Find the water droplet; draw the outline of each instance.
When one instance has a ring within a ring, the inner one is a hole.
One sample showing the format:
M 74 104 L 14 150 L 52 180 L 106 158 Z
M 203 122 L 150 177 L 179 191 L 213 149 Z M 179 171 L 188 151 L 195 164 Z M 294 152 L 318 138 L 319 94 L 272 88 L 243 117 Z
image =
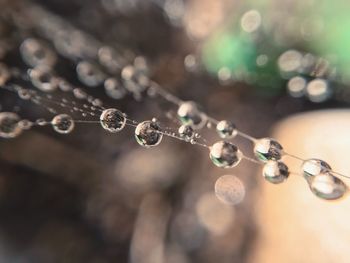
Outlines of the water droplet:
M 240 179 L 235 176 L 231 175 L 224 175 L 219 178 L 218 179 L 215 184 L 215 193 L 218 199 L 224 203 L 230 205 L 235 205 L 243 201 L 243 200 L 245 196 L 245 189 L 244 185 Z
M 31 99 L 32 95 L 29 90 L 22 88 L 17 91 L 18 92 L 18 96 L 22 99 L 24 100 L 28 100 Z
M 58 79 L 58 86 L 61 91 L 65 92 L 69 92 L 73 90 L 73 86 L 68 82 L 67 81 L 62 79 Z
M 204 113 L 199 110 L 197 105 L 193 102 L 192 101 L 182 102 L 178 109 L 177 113 L 179 118 L 182 123 L 186 125 L 190 125 L 195 129 L 200 129 L 204 127 L 207 121 L 207 117 Z
M 344 195 L 347 191 L 347 188 L 345 184 L 338 178 L 329 173 L 324 173 L 316 175 L 309 180 L 309 186 L 313 194 L 322 199 L 329 200 L 335 200 L 340 198 L 344 196 Z
M 120 99 L 124 97 L 127 93 L 126 89 L 120 85 L 119 81 L 115 78 L 109 78 L 104 82 L 104 86 L 106 94 L 110 97 L 114 99 Z
M 16 114 L 12 112 L 0 112 L 0 137 L 3 138 L 14 138 L 21 134 L 22 130 L 20 126 L 18 124 L 20 120 L 20 117 Z
M 20 47 L 20 51 L 22 58 L 26 64 L 32 67 L 35 67 L 40 65 L 48 67 L 52 67 L 55 63 L 56 61 L 56 54 L 47 46 L 42 42 L 36 39 L 32 38 L 26 38 L 22 43 Z
M 308 178 L 319 175 L 319 174 L 323 174 L 328 172 L 331 171 L 331 167 L 329 164 L 322 160 L 318 159 L 307 159 L 309 160 L 305 160 L 302 164 L 302 171 L 305 178 Z
M 254 152 L 256 157 L 260 160 L 264 162 L 265 162 L 269 160 L 277 160 L 281 159 L 283 153 L 283 149 L 281 145 L 275 140 L 271 138 L 263 138 L 256 141 L 254 147 Z
M 104 66 L 110 73 L 118 73 L 121 69 L 125 62 L 122 56 L 116 53 L 111 47 L 105 46 L 99 49 L 98 53 L 98 57 L 100 64 Z
M 135 94 L 139 94 L 145 90 L 149 85 L 149 80 L 148 76 L 144 74 L 144 73 L 133 66 L 129 65 L 125 67 L 124 67 L 121 73 L 123 83 L 126 89 Z
M 33 85 L 40 90 L 44 92 L 51 92 L 55 91 L 58 87 L 59 81 L 59 79 L 54 76 L 49 72 L 47 68 L 35 68 L 33 69 L 28 71 L 29 75 L 30 78 Z
M 18 125 L 21 129 L 26 130 L 30 129 L 33 125 L 33 122 L 29 121 L 30 120 L 22 119 L 24 120 L 20 120 L 18 123 Z
M 226 168 L 230 168 L 234 167 L 239 164 L 243 156 L 243 155 L 237 146 L 225 141 L 220 141 L 213 144 L 210 148 L 210 158 L 215 165 L 219 167 Z
M 237 131 L 236 127 L 233 123 L 226 120 L 223 120 L 217 123 L 216 129 L 218 133 L 221 138 L 232 138 L 236 136 L 237 135 Z
M 79 79 L 85 85 L 90 87 L 94 87 L 98 86 L 104 82 L 105 78 L 105 76 L 101 70 L 95 65 L 87 61 L 80 61 L 76 67 L 76 71 Z
M 74 128 L 75 125 L 73 120 L 72 117 L 66 114 L 59 114 L 52 119 L 51 123 L 54 130 L 59 133 L 63 134 L 67 134 L 71 132 Z
M 161 128 L 157 122 L 149 121 L 145 121 L 138 124 L 135 130 L 135 137 L 138 143 L 142 146 L 143 146 L 147 148 L 158 145 L 161 142 L 163 135 L 161 132 Z
M 102 107 L 103 103 L 102 100 L 101 100 L 97 98 L 92 101 L 92 105 L 96 107 Z
M 120 131 L 125 127 L 126 121 L 125 114 L 120 111 L 117 109 L 112 108 L 104 110 L 100 116 L 100 122 L 102 127 L 106 130 L 110 132 L 115 133 Z
M 288 168 L 286 164 L 280 161 L 276 161 L 270 160 L 272 161 L 269 161 L 264 165 L 262 173 L 265 179 L 270 182 L 274 184 L 278 184 L 283 182 L 288 178 L 289 174 Z
M 183 125 L 179 127 L 178 132 L 181 138 L 182 138 L 187 141 L 189 141 L 194 138 L 194 132 L 193 128 L 189 125 Z
M 87 93 L 83 90 L 80 88 L 74 88 L 73 90 L 73 94 L 75 98 L 82 100 L 87 98 Z

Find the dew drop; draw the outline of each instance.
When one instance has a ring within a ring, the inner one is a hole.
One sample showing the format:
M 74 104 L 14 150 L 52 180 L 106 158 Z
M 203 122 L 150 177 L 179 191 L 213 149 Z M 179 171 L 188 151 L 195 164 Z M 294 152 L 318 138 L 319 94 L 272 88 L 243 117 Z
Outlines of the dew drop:
M 56 60 L 56 54 L 48 47 L 42 42 L 34 38 L 26 38 L 22 43 L 20 47 L 20 51 L 22 58 L 26 64 L 32 67 L 35 67 L 40 65 L 48 67 L 52 67 L 55 64 Z
M 329 200 L 335 200 L 340 198 L 344 196 L 344 195 L 347 191 L 347 188 L 343 181 L 338 178 L 327 172 L 328 173 L 325 173 L 319 174 L 313 177 L 309 180 L 309 187 L 313 194 L 322 199 Z
M 270 138 L 263 138 L 256 141 L 254 147 L 254 151 L 255 155 L 260 161 L 265 162 L 269 160 L 277 160 L 281 159 L 283 153 L 283 149 L 281 145 L 275 140 Z
M 59 114 L 54 117 L 51 122 L 53 129 L 57 132 L 61 134 L 67 134 L 71 132 L 74 128 L 75 125 L 73 120 L 72 117 L 66 114 Z
M 76 67 L 76 71 L 79 79 L 82 83 L 89 87 L 94 87 L 98 86 L 104 82 L 105 78 L 105 76 L 101 70 L 95 65 L 87 61 L 80 61 Z
M 195 129 L 200 129 L 204 127 L 207 121 L 207 118 L 205 114 L 199 110 L 197 105 L 193 102 L 192 101 L 182 102 L 178 109 L 177 114 L 181 122 L 186 125 L 190 125 Z
M 9 138 L 14 138 L 21 134 L 22 130 L 20 125 L 18 125 L 20 120 L 20 118 L 16 113 L 10 112 L 0 112 L 0 137 L 8 139 Z
M 119 99 L 124 98 L 127 93 L 126 89 L 120 85 L 119 81 L 115 78 L 109 78 L 105 80 L 104 85 L 105 91 L 108 96 L 114 99 Z
M 35 68 L 31 70 L 29 70 L 29 76 L 33 85 L 40 90 L 44 92 L 51 92 L 55 91 L 58 87 L 59 81 L 60 83 L 59 79 L 54 76 L 45 68 Z
M 138 124 L 135 130 L 135 137 L 138 143 L 142 146 L 147 148 L 158 145 L 161 142 L 163 135 L 161 132 L 161 128 L 157 122 L 149 121 L 145 121 Z
M 125 127 L 126 121 L 125 114 L 120 111 L 117 109 L 112 108 L 104 110 L 100 116 L 100 122 L 102 127 L 106 130 L 110 132 L 115 133 L 120 131 Z
M 271 183 L 276 184 L 282 183 L 283 182 L 288 178 L 289 174 L 288 168 L 286 164 L 280 161 L 276 161 L 270 160 L 264 165 L 262 173 L 265 179 Z
M 191 141 L 194 137 L 194 132 L 193 128 L 189 125 L 183 125 L 179 127 L 178 132 L 181 138 L 182 138 L 186 141 Z
M 225 141 L 220 141 L 213 144 L 210 148 L 210 158 L 215 165 L 222 168 L 231 168 L 239 164 L 243 156 L 243 155 L 237 146 Z
M 237 135 L 237 131 L 236 127 L 233 123 L 226 120 L 223 120 L 217 123 L 216 129 L 218 133 L 221 138 L 232 138 L 236 136 Z
M 320 174 L 323 174 L 328 172 L 331 171 L 331 167 L 329 164 L 322 160 L 318 159 L 308 159 L 303 162 L 302 165 L 301 170 L 302 168 L 303 175 L 306 179 L 309 178 L 316 176 Z

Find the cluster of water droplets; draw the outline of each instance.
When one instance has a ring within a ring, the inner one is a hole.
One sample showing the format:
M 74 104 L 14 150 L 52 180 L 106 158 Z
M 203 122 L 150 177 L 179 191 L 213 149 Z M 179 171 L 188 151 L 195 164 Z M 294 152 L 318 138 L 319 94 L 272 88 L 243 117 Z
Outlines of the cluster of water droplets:
M 183 101 L 165 90 L 149 79 L 149 70 L 145 58 L 134 56 L 123 56 L 113 48 L 104 46 L 96 40 L 67 24 L 56 17 L 48 14 L 44 9 L 35 6 L 30 8 L 28 12 L 32 17 L 38 15 L 47 20 L 46 24 L 36 24 L 33 18 L 35 26 L 42 35 L 54 42 L 55 51 L 45 44 L 41 39 L 28 38 L 23 41 L 19 49 L 22 58 L 29 68 L 26 72 L 16 69 L 10 69 L 4 64 L 0 64 L 0 84 L 5 90 L 16 93 L 21 99 L 30 101 L 48 110 L 51 114 L 55 114 L 52 120 L 38 119 L 33 121 L 22 119 L 18 114 L 11 112 L 0 112 L 0 137 L 8 139 L 17 137 L 24 131 L 33 127 L 51 125 L 53 130 L 61 134 L 71 133 L 77 123 L 99 123 L 104 130 L 113 133 L 121 132 L 126 125 L 136 128 L 134 133 L 137 143 L 146 148 L 154 147 L 160 144 L 164 136 L 170 137 L 204 147 L 209 151 L 209 157 L 216 166 L 223 168 L 231 168 L 239 165 L 243 159 L 255 163 L 263 164 L 262 175 L 269 183 L 278 184 L 284 182 L 291 173 L 282 159 L 286 156 L 296 158 L 302 161 L 301 172 L 313 193 L 322 199 L 331 200 L 341 198 L 347 191 L 347 187 L 336 175 L 341 175 L 332 170 L 326 162 L 315 159 L 305 160 L 287 153 L 278 141 L 270 138 L 257 139 L 237 129 L 236 125 L 230 120 L 217 120 L 207 115 L 194 101 Z M 164 127 L 155 119 L 138 122 L 128 117 L 125 113 L 118 109 L 110 107 L 105 107 L 101 100 L 90 95 L 82 88 L 76 87 L 56 73 L 54 69 L 57 58 L 56 52 L 75 63 L 77 77 L 83 85 L 91 88 L 103 85 L 107 95 L 114 99 L 120 99 L 127 93 L 132 94 L 135 99 L 139 99 L 144 93 L 160 96 L 177 107 L 177 117 L 180 124 L 177 130 Z M 225 190 L 226 185 L 222 182 L 229 180 L 226 176 L 218 179 L 214 189 L 219 199 L 234 205 L 238 198 L 234 198 L 235 193 Z M 253 151 L 256 159 L 247 157 L 231 140 L 237 136 L 249 140 L 253 145 Z M 207 127 L 214 127 L 220 139 L 209 146 L 198 132 Z M 55 92 L 62 92 L 72 95 L 75 100 L 57 99 L 51 94 Z M 14 84 L 17 79 L 31 84 L 36 89 L 29 89 L 18 84 Z M 78 119 L 72 118 L 72 114 L 80 114 Z M 70 112 L 66 113 L 58 112 L 58 109 Z M 81 43 L 90 43 L 86 47 Z

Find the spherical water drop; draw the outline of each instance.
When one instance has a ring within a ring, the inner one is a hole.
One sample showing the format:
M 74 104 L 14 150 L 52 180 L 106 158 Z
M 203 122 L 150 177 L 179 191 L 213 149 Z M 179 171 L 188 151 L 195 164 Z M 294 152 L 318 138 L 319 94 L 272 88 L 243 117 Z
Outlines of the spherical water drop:
M 121 73 L 123 83 L 126 89 L 135 94 L 139 94 L 145 90 L 149 85 L 149 79 L 147 75 L 141 70 L 140 70 L 133 66 L 129 65 L 125 67 L 124 67 Z
M 221 138 L 232 138 L 236 136 L 237 135 L 237 131 L 236 127 L 233 123 L 226 120 L 223 120 L 217 123 L 216 129 L 218 133 Z
M 21 88 L 16 92 L 18 92 L 18 96 L 22 99 L 24 100 L 28 100 L 31 99 L 32 95 L 30 91 L 26 89 L 22 88 Z
M 110 132 L 115 133 L 120 131 L 125 127 L 126 121 L 125 114 L 118 110 L 118 109 L 111 108 L 109 109 L 104 110 L 100 116 L 100 122 L 102 127 L 106 130 Z
M 35 66 L 43 65 L 48 67 L 52 67 L 55 64 L 56 60 L 56 54 L 48 47 L 45 44 L 38 40 L 33 38 L 26 38 L 28 39 L 24 40 L 20 47 L 20 51 L 22 58 L 26 64 L 32 67 L 37 67 Z
M 124 64 L 123 58 L 119 55 L 111 48 L 107 46 L 104 46 L 100 48 L 98 52 L 98 57 L 100 64 L 104 66 L 110 73 L 118 73 L 122 67 L 123 62 Z
M 182 138 L 186 141 L 192 141 L 190 140 L 194 138 L 194 131 L 192 127 L 188 125 L 183 125 L 179 127 L 178 132 L 181 138 Z
M 135 137 L 138 143 L 142 146 L 143 146 L 147 148 L 158 145 L 161 142 L 163 135 L 161 132 L 161 128 L 157 122 L 149 121 L 145 121 L 138 124 L 135 130 Z
M 269 161 L 264 165 L 262 173 L 265 179 L 270 182 L 274 184 L 278 184 L 283 182 L 288 178 L 289 174 L 288 168 L 287 165 L 280 161 L 276 161 L 270 160 L 272 161 Z
M 182 102 L 178 109 L 177 114 L 181 122 L 186 125 L 190 125 L 195 129 L 200 129 L 204 127 L 207 121 L 207 118 L 205 114 L 199 110 L 197 105 L 193 102 L 192 101 Z
M 22 119 L 24 120 L 20 120 L 18 123 L 19 127 L 24 130 L 28 130 L 29 129 L 33 126 L 33 122 L 29 121 L 30 120 Z
M 95 100 L 94 98 L 92 102 L 91 102 L 93 106 L 98 107 L 102 107 L 103 105 L 103 104 L 102 100 L 101 100 L 97 98 L 95 98 Z
M 335 200 L 340 198 L 344 196 L 344 195 L 347 191 L 347 188 L 345 184 L 338 178 L 327 172 L 328 173 L 325 173 L 319 174 L 311 178 L 309 182 L 309 186 L 313 194 L 322 199 L 329 200 Z
M 228 142 L 224 141 L 220 141 L 213 144 L 210 148 L 210 157 L 212 161 L 216 166 L 224 168 L 231 168 L 237 165 L 241 160 L 243 156 L 241 152 L 238 148 L 238 147 Z
M 90 87 L 94 87 L 98 86 L 104 82 L 105 78 L 105 76 L 101 70 L 95 65 L 89 62 L 85 61 L 80 61 L 76 67 L 76 71 L 79 79 L 85 85 Z
M 74 88 L 73 90 L 73 94 L 75 98 L 82 100 L 87 98 L 87 93 L 83 90 L 80 88 Z
M 12 112 L 0 112 L 0 137 L 3 138 L 14 138 L 21 134 L 22 130 L 20 126 L 18 124 L 20 120 L 20 117 L 16 114 Z
M 73 90 L 73 86 L 70 83 L 63 79 L 58 79 L 58 86 L 61 91 L 65 92 L 69 92 Z
M 331 171 L 331 167 L 329 164 L 322 160 L 318 159 L 307 159 L 309 160 L 305 160 L 302 165 L 302 171 L 305 178 L 310 178 L 317 175 L 326 173 L 330 171 Z
M 30 78 L 33 85 L 40 90 L 44 92 L 51 92 L 55 91 L 58 87 L 59 81 L 59 79 L 54 76 L 49 72 L 47 68 L 35 68 L 31 70 L 30 69 L 29 74 Z
M 224 203 L 230 205 L 235 205 L 243 201 L 243 200 L 245 196 L 245 189 L 244 185 L 240 179 L 235 176 L 231 175 L 223 175 L 216 181 L 215 186 L 215 193 L 218 199 Z
M 265 162 L 269 160 L 277 160 L 281 159 L 283 153 L 283 149 L 281 145 L 275 140 L 270 138 L 263 138 L 256 141 L 255 144 L 254 148 L 254 152 L 257 158 L 262 161 Z
M 119 81 L 115 78 L 109 78 L 105 80 L 104 85 L 105 91 L 108 96 L 114 99 L 120 99 L 124 97 L 127 93 L 126 89 L 120 85 Z
M 71 132 L 74 128 L 75 125 L 73 120 L 72 117 L 66 114 L 59 114 L 54 117 L 51 122 L 53 129 L 57 132 L 63 134 L 67 134 Z

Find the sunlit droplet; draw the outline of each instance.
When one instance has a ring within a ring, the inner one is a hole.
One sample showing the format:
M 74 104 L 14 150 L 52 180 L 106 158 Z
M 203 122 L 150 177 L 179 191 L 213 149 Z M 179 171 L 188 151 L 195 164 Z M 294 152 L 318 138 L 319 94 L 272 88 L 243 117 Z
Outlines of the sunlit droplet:
M 309 181 L 309 185 L 312 192 L 318 197 L 322 199 L 329 200 L 335 200 L 340 198 L 344 196 L 344 195 L 347 191 L 347 188 L 345 184 L 338 178 L 334 176 L 330 173 L 323 173 L 312 177 Z
M 106 130 L 110 132 L 115 133 L 120 131 L 124 128 L 126 123 L 126 119 L 125 114 L 118 110 L 118 109 L 111 108 L 109 109 L 104 110 L 100 116 L 100 122 L 102 127 Z
M 242 152 L 238 149 L 239 148 L 231 143 L 224 141 L 220 141 L 215 143 L 210 147 L 210 158 L 215 165 L 222 168 L 231 168 L 239 164 L 243 156 Z
M 57 132 L 61 134 L 67 134 L 71 132 L 74 128 L 75 125 L 73 120 L 72 117 L 66 114 L 59 114 L 54 117 L 51 122 L 53 129 Z
M 280 161 L 276 161 L 270 160 L 272 161 L 269 161 L 264 165 L 262 173 L 265 179 L 270 182 L 274 184 L 278 184 L 283 182 L 288 178 L 289 174 L 288 168 L 286 164 Z
M 20 120 L 20 118 L 16 113 L 10 112 L 0 112 L 0 137 L 8 139 L 9 138 L 14 138 L 21 134 L 22 130 L 20 126 L 18 124 Z
M 147 148 L 158 145 L 161 142 L 163 135 L 161 132 L 161 128 L 157 122 L 149 121 L 145 121 L 138 124 L 135 130 L 135 137 L 138 143 L 142 146 Z
M 260 160 L 264 162 L 266 162 L 269 160 L 277 160 L 281 159 L 283 153 L 283 149 L 281 145 L 275 140 L 271 138 L 263 138 L 254 142 L 254 152 L 256 157 Z

